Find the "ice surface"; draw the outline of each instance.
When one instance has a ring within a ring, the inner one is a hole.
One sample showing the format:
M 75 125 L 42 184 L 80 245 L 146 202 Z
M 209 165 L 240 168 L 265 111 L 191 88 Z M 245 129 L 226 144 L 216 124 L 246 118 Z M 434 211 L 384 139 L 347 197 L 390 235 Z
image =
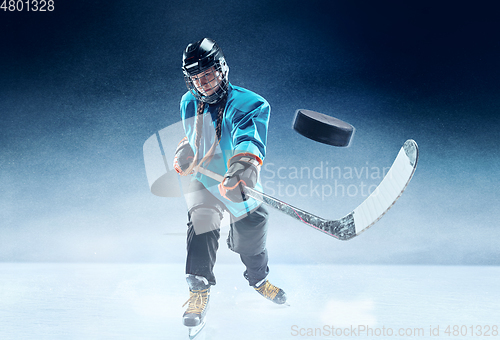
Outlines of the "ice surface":
M 440 326 L 440 338 L 450 338 L 444 332 L 447 325 L 500 325 L 500 292 L 498 288 L 499 267 L 405 266 L 279 265 L 272 265 L 269 280 L 287 291 L 290 306 L 278 306 L 264 299 L 250 288 L 242 276 L 243 266 L 238 264 L 216 265 L 217 285 L 212 288 L 211 302 L 206 329 L 206 339 L 238 339 L 242 340 L 271 339 L 300 339 L 343 338 L 327 336 L 332 327 L 350 328 L 362 325 L 372 328 L 374 332 L 383 328 L 392 330 L 421 328 L 425 332 L 419 338 L 429 338 L 430 327 Z M 0 267 L 0 339 L 187 339 L 187 330 L 181 323 L 182 305 L 188 297 L 182 264 L 29 264 L 2 263 Z M 358 338 L 379 339 L 400 337 L 368 336 L 364 333 L 356 333 Z M 316 336 L 302 336 L 307 334 L 316 330 Z M 356 336 L 342 337 L 348 339 Z

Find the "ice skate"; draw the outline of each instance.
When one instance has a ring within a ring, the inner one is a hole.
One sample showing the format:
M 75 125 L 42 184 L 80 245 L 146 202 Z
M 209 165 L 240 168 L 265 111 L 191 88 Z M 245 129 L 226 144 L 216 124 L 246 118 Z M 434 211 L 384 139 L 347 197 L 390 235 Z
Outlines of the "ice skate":
M 267 299 L 272 301 L 277 304 L 285 304 L 287 299 L 285 292 L 281 288 L 277 287 L 270 283 L 267 279 L 263 279 L 255 285 L 253 287 L 258 293 Z
M 210 292 L 210 285 L 204 277 L 192 275 L 188 275 L 187 279 L 189 286 L 190 293 L 190 297 L 183 306 L 183 307 L 187 304 L 189 304 L 183 316 L 183 322 L 185 326 L 190 327 L 196 327 L 202 325 L 208 308 Z
M 206 338 L 205 334 L 204 330 L 203 332 L 206 322 L 206 318 L 204 318 L 198 326 L 193 327 L 189 327 L 189 333 L 188 335 L 190 340 L 203 340 Z

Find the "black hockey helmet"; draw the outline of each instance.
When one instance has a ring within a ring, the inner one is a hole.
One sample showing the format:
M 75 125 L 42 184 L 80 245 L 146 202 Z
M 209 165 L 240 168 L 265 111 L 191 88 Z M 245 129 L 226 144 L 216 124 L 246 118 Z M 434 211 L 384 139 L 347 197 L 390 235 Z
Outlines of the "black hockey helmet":
M 226 95 L 228 88 L 228 73 L 229 69 L 227 65 L 222 51 L 215 41 L 205 37 L 204 39 L 188 45 L 184 51 L 183 56 L 183 65 L 182 67 L 187 87 L 192 94 L 199 100 L 211 104 L 218 102 L 222 98 Z M 193 76 L 206 72 L 207 70 L 211 70 L 213 76 L 217 81 L 216 87 L 210 89 L 214 93 L 207 94 L 204 90 L 199 91 L 195 85 L 193 80 Z

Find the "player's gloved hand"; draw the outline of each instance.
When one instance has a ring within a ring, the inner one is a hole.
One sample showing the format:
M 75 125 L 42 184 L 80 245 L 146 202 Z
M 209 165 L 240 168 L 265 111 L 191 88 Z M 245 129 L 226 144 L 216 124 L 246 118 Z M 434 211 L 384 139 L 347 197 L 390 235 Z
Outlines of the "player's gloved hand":
M 179 143 L 176 149 L 174 159 L 173 166 L 176 172 L 183 176 L 185 176 L 193 173 L 194 171 L 187 173 L 185 172 L 189 167 L 194 158 L 194 154 L 192 149 L 186 137 L 184 137 Z
M 258 167 L 262 162 L 260 158 L 250 153 L 241 153 L 243 154 L 238 154 L 230 159 L 229 164 L 229 168 L 224 176 L 224 180 L 218 186 L 220 194 L 224 197 L 234 202 L 242 202 L 247 200 L 249 198 L 244 194 L 243 185 L 252 188 L 256 185 L 258 178 Z

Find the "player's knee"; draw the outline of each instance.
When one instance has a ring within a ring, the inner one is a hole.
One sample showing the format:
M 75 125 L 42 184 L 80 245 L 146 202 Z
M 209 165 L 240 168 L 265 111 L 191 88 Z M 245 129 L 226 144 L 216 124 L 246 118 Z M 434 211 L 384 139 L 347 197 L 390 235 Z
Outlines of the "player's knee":
M 199 207 L 192 210 L 190 214 L 190 219 L 195 231 L 197 235 L 219 229 L 220 228 L 221 220 L 220 212 L 214 208 L 208 207 Z

